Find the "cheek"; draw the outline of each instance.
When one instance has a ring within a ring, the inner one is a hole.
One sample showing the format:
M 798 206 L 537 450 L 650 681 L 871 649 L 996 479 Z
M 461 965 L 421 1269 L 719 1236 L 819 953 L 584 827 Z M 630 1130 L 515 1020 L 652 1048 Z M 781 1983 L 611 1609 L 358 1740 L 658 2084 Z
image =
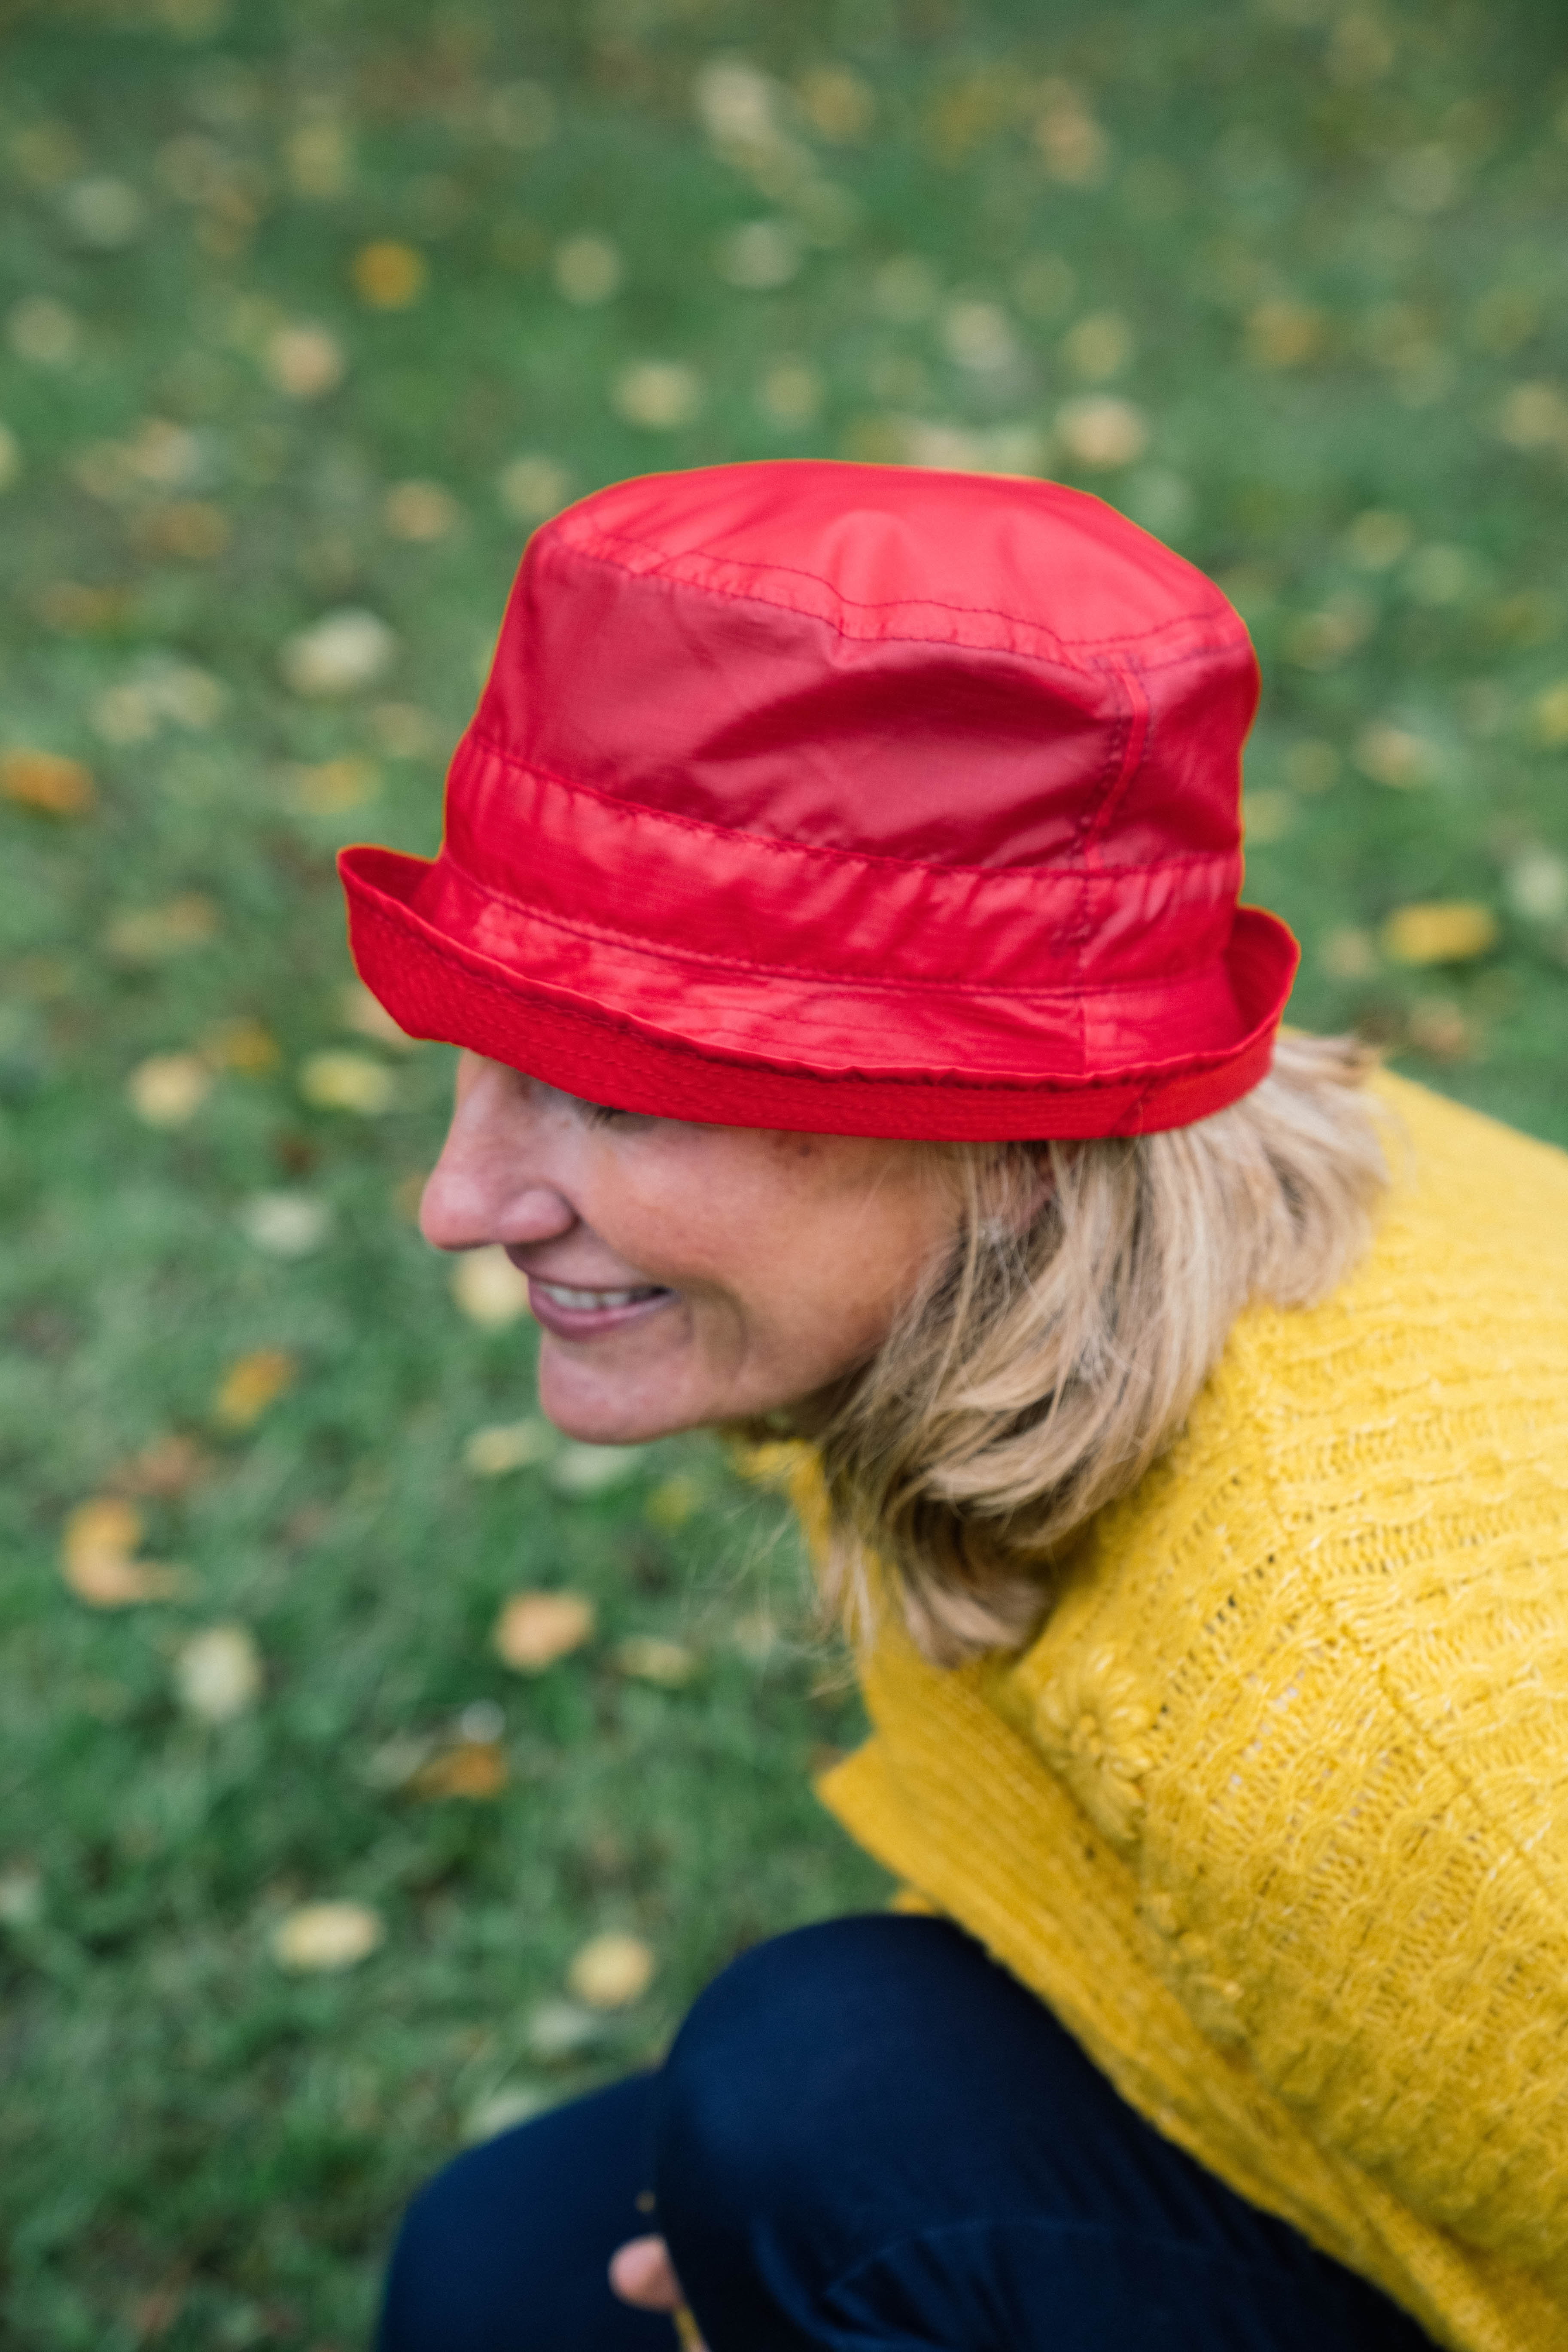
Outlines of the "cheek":
M 818 1385 L 865 1360 L 883 1340 L 899 1312 L 914 1293 L 931 1258 L 944 1246 L 949 1221 L 943 1210 L 920 1197 L 910 1200 L 860 1201 L 836 1213 L 802 1223 L 786 1245 L 758 1255 L 735 1292 L 752 1348 L 798 1371 L 812 1385 Z

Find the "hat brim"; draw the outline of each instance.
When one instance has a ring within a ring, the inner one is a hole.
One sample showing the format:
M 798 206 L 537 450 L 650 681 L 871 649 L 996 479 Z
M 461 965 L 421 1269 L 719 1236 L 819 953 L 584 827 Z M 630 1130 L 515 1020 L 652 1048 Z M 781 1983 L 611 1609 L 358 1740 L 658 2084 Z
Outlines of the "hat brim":
M 354 962 L 367 985 L 408 1034 L 461 1045 L 578 1097 L 632 1111 L 707 1123 L 932 1140 L 1062 1139 L 1159 1131 L 1194 1123 L 1235 1101 L 1266 1076 L 1300 952 L 1286 925 L 1262 909 L 1240 908 L 1221 957 L 1197 972 L 1099 993 L 953 992 L 963 1003 L 905 1001 L 897 1063 L 888 1060 L 887 993 L 787 971 L 718 972 L 584 925 L 565 939 L 561 924 L 506 903 L 504 961 L 434 922 L 422 908 L 437 863 L 370 845 L 341 853 Z M 874 1061 L 864 1050 L 868 1039 L 883 1041 Z

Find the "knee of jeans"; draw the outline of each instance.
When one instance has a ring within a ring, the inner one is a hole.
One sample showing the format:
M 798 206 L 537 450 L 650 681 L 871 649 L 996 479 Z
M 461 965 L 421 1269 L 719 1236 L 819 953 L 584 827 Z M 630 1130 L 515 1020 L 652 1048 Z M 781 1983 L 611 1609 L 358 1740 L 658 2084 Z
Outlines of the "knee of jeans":
M 834 1921 L 783 1936 L 743 1954 L 708 1986 L 689 2013 L 658 2081 L 654 2108 L 654 2174 L 661 2211 L 701 2210 L 710 2221 L 726 2210 L 744 2216 L 763 2202 L 807 2202 L 823 2172 L 824 2153 L 865 2093 L 837 2023 L 853 1979 L 885 1964 L 880 1930 L 899 1922 L 858 1918 Z

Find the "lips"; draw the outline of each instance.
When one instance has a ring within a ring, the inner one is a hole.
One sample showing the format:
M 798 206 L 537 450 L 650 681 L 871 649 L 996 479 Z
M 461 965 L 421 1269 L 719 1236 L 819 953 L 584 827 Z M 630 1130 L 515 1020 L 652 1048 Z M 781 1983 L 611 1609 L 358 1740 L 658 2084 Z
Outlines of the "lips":
M 620 1330 L 658 1312 L 676 1295 L 663 1286 L 652 1285 L 595 1288 L 549 1282 L 530 1272 L 527 1276 L 531 1311 L 542 1328 L 567 1339 L 587 1339 Z

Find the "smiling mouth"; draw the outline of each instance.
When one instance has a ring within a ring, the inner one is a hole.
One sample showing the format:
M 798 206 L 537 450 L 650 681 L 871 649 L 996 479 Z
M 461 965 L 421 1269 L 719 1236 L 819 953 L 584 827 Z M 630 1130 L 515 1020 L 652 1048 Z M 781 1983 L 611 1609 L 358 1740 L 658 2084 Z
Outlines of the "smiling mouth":
M 611 1289 L 584 1288 L 547 1282 L 536 1276 L 530 1277 L 531 1286 L 546 1301 L 567 1312 L 584 1313 L 604 1312 L 626 1307 L 670 1295 L 664 1286 L 652 1285 Z

